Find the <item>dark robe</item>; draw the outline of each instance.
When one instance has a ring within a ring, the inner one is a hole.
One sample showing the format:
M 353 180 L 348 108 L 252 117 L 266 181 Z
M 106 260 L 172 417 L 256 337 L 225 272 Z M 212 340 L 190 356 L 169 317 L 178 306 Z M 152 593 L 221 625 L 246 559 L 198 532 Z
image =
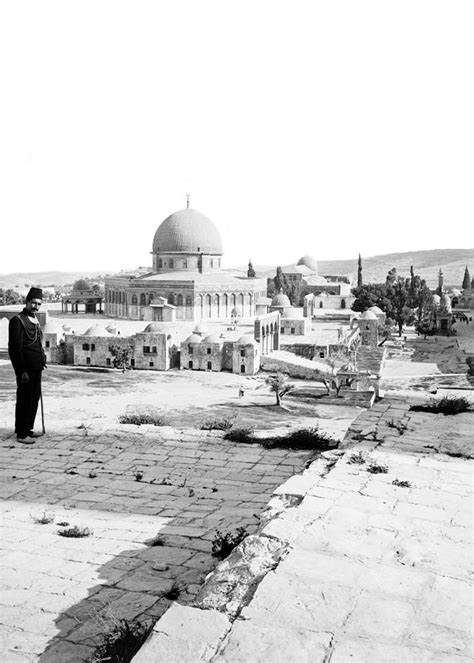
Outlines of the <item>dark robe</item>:
M 46 364 L 44 352 L 42 346 L 42 334 L 40 325 L 32 322 L 24 309 L 21 313 L 10 320 L 9 327 L 9 338 L 8 351 L 16 375 L 17 387 L 15 415 L 15 431 L 18 437 L 24 438 L 30 434 L 33 430 L 39 400 L 41 393 L 41 374 Z M 28 373 L 29 382 L 22 382 L 22 373 Z

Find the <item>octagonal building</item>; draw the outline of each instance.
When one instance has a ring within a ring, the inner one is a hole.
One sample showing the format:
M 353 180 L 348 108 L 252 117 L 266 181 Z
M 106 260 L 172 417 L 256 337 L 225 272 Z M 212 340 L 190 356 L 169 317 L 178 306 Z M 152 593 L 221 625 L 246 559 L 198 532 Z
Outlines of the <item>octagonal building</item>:
M 242 317 L 255 317 L 257 301 L 266 297 L 266 278 L 236 277 L 222 270 L 221 261 L 223 253 L 222 238 L 215 224 L 207 217 L 197 210 L 187 207 L 168 216 L 159 226 L 154 235 L 152 246 L 152 272 L 141 276 L 122 274 L 107 278 L 105 282 L 105 314 L 114 317 L 135 320 L 230 320 L 232 310 L 236 307 Z

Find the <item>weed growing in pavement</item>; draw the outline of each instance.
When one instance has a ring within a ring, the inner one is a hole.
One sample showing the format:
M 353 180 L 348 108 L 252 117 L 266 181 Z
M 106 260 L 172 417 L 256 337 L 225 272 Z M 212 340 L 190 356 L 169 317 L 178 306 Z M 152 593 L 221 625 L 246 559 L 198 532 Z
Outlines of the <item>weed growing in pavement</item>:
M 91 471 L 88 476 L 92 479 L 97 477 L 97 474 L 95 472 Z
M 48 524 L 54 522 L 55 516 L 51 513 L 43 512 L 43 513 L 40 517 L 31 516 L 34 522 L 34 523 L 39 524 L 43 524 L 41 525 Z
M 152 623 L 130 622 L 125 619 L 120 619 L 112 629 L 102 635 L 102 640 L 88 660 L 88 663 L 129 663 L 144 643 L 153 627 Z
M 88 432 L 91 427 L 90 425 L 83 423 L 81 423 L 77 428 L 84 431 L 84 436 L 88 436 Z
M 227 417 L 229 418 L 214 419 L 210 419 L 206 420 L 201 424 L 200 429 L 203 430 L 220 430 L 224 431 L 228 430 L 232 428 L 235 417 Z
M 379 464 L 375 462 L 372 461 L 366 468 L 367 472 L 374 474 L 379 474 L 383 473 L 384 474 L 388 473 L 388 467 L 385 465 Z
M 146 546 L 147 545 L 151 547 L 161 546 L 165 546 L 165 540 L 157 534 L 156 536 L 146 542 Z
M 151 413 L 128 413 L 119 416 L 119 423 L 124 424 L 144 425 L 146 424 L 158 426 L 164 426 L 168 425 L 166 418 L 160 415 Z
M 140 482 L 143 478 L 144 474 L 142 471 L 138 470 L 137 469 L 134 473 L 135 480 L 138 482 Z
M 177 580 L 174 580 L 171 586 L 167 591 L 162 594 L 162 597 L 170 600 L 174 600 L 178 599 L 181 592 L 182 592 L 182 588 L 180 584 L 179 584 Z
M 404 480 L 400 480 L 396 478 L 392 482 L 392 484 L 399 487 L 410 488 L 412 485 L 410 481 Z
M 222 560 L 229 556 L 232 551 L 248 534 L 244 527 L 240 527 L 233 533 L 229 532 L 223 533 L 217 530 L 212 542 L 212 555 Z
M 407 424 L 403 423 L 405 422 L 397 421 L 393 420 L 395 419 L 391 419 L 387 424 L 390 428 L 394 428 L 398 431 L 400 435 L 403 435 L 404 433 L 408 428 Z
M 93 531 L 86 527 L 79 527 L 76 525 L 74 526 L 58 530 L 58 535 L 68 538 L 82 538 L 87 537 L 92 535 Z
M 367 463 L 366 458 L 364 454 L 360 451 L 357 452 L 353 453 L 352 453 L 348 460 L 349 465 L 350 464 L 356 464 L 361 465 Z
M 421 405 L 414 405 L 410 407 L 410 411 L 416 411 L 434 413 L 440 413 L 444 415 L 455 415 L 460 413 L 469 411 L 471 408 L 471 403 L 467 398 L 460 396 L 451 396 L 449 395 L 437 400 L 432 399 L 429 404 Z
M 62 521 L 57 523 L 57 525 L 60 527 L 67 527 L 69 526 L 69 522 L 65 521 Z

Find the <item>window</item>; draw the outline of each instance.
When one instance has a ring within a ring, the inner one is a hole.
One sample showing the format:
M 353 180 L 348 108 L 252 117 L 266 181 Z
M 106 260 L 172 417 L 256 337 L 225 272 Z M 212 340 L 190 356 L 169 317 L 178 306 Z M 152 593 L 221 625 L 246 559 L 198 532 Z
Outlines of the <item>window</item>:
M 152 352 L 153 354 L 157 354 L 157 346 L 153 346 L 152 348 Z
M 245 357 L 246 356 L 245 349 L 241 349 L 240 351 L 240 355 L 241 357 Z
M 212 370 L 212 362 L 208 361 L 207 364 L 207 368 L 208 370 Z
M 295 327 L 291 327 L 291 334 L 295 334 Z
M 83 343 L 82 346 L 82 350 L 87 351 L 90 349 L 90 345 L 87 343 Z
M 241 373 L 245 373 L 245 366 L 243 363 L 241 366 Z
M 158 268 L 161 269 L 163 265 L 163 262 L 161 258 L 160 258 L 158 262 Z
M 325 356 L 325 355 L 324 351 L 320 351 L 322 352 L 319 352 L 319 356 L 320 358 L 324 358 Z
M 91 361 L 90 357 L 87 357 L 86 360 L 86 364 L 89 365 L 90 365 Z
M 188 350 L 189 354 L 193 354 L 193 347 L 190 343 L 188 346 Z
M 143 353 L 145 354 L 149 354 L 150 352 L 150 346 L 143 346 Z
M 132 358 L 130 360 L 131 367 L 135 367 L 135 360 L 136 359 Z
M 50 341 L 46 341 L 45 343 L 45 347 L 48 348 L 50 347 Z
M 91 351 L 95 351 L 95 344 L 92 343 L 91 346 Z
M 211 349 L 209 346 L 207 349 L 207 354 L 211 354 Z
M 150 361 L 149 364 L 150 367 L 154 367 L 154 362 L 152 361 Z
M 169 262 L 169 266 L 170 268 L 174 268 L 174 259 L 170 259 Z
M 110 358 L 106 358 L 106 365 L 109 366 L 111 365 L 111 360 Z
M 285 328 L 283 327 L 281 327 L 280 332 L 282 334 L 286 333 L 285 332 Z
M 193 362 L 191 359 L 188 363 L 188 367 L 189 369 L 193 369 Z
M 186 259 L 184 259 L 183 262 L 183 268 L 185 269 L 187 268 L 187 264 L 188 264 Z

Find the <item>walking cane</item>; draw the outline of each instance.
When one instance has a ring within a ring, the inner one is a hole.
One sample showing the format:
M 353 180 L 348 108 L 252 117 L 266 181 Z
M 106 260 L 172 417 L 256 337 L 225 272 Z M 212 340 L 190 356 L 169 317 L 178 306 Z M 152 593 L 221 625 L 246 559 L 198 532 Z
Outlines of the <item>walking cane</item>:
M 44 412 L 43 397 L 42 392 L 41 390 L 40 395 L 41 413 L 42 429 L 42 433 L 43 435 L 46 433 L 45 429 L 44 416 Z

